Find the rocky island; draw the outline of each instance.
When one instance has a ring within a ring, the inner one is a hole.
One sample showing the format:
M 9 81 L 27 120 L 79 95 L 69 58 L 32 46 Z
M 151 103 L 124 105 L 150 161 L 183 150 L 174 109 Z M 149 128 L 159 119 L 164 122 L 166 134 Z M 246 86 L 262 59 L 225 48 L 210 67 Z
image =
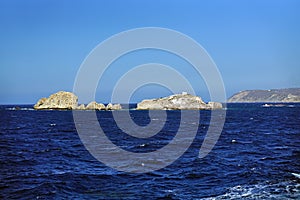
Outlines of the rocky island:
M 189 94 L 184 92 L 181 94 L 176 94 L 166 97 L 156 99 L 152 99 L 144 100 L 137 104 L 137 110 L 207 110 L 222 109 L 222 104 L 217 102 L 211 102 L 205 103 L 200 97 Z M 49 109 L 56 109 L 79 110 L 121 110 L 122 108 L 120 104 L 113 104 L 109 103 L 106 107 L 104 104 L 93 101 L 85 106 L 84 104 L 78 105 L 78 97 L 74 94 L 70 92 L 60 91 L 51 95 L 47 98 L 42 98 L 34 105 L 34 109 L 38 110 Z
M 239 92 L 235 94 L 230 98 L 229 97 L 228 102 L 237 103 L 253 103 L 257 102 L 276 103 L 283 103 L 296 102 L 300 102 L 300 88 L 290 88 L 288 89 L 282 89 L 262 90 L 247 90 Z
M 106 107 L 104 104 L 93 101 L 91 102 L 86 106 L 84 104 L 78 105 L 78 97 L 74 94 L 70 92 L 60 91 L 56 93 L 51 95 L 47 98 L 42 98 L 34 105 L 34 109 L 38 110 L 47 109 L 57 109 L 78 110 L 118 110 L 122 109 L 121 105 L 119 104 L 113 104 L 109 103 Z
M 207 110 L 222 109 L 222 104 L 217 102 L 208 102 L 207 104 L 200 98 L 202 97 L 195 96 L 184 92 L 181 94 L 176 94 L 166 97 L 156 99 L 152 99 L 144 100 L 141 102 L 137 104 L 137 110 Z

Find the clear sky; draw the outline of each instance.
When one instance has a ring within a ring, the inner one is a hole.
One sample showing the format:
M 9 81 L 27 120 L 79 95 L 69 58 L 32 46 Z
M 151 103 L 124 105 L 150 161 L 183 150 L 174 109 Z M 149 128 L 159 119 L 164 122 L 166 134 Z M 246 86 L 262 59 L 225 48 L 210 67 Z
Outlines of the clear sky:
M 142 27 L 162 27 L 177 30 L 191 37 L 204 47 L 216 63 L 223 78 L 226 90 L 227 97 L 238 91 L 248 89 L 262 89 L 296 87 L 300 87 L 300 1 L 294 0 L 248 0 L 207 1 L 195 0 L 154 0 L 150 1 L 142 0 L 111 0 L 107 1 L 65 0 L 0 0 L 0 104 L 34 104 L 39 98 L 61 90 L 72 91 L 74 81 L 78 69 L 85 58 L 92 49 L 101 42 L 111 36 L 125 30 Z M 166 90 L 155 87 L 146 87 L 143 92 L 137 93 L 132 102 L 145 98 L 167 94 Z M 109 102 L 104 91 L 103 95 L 98 95 L 96 100 L 100 102 Z M 106 84 L 110 84 L 114 77 L 109 77 Z M 196 91 L 200 96 L 202 88 Z M 208 97 L 203 91 L 204 99 Z M 193 79 L 192 73 L 189 78 Z

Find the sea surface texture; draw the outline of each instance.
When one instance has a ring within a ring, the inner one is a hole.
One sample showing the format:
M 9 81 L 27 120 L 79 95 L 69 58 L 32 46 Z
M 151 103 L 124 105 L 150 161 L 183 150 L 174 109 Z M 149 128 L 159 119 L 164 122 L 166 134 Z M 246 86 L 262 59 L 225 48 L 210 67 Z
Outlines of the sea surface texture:
M 263 105 L 259 104 L 228 104 L 226 120 L 221 136 L 212 151 L 203 159 L 198 158 L 198 154 L 210 122 L 210 111 L 199 111 L 200 117 L 197 135 L 189 149 L 177 160 L 170 165 L 160 170 L 147 173 L 127 173 L 113 169 L 95 159 L 84 146 L 77 133 L 73 119 L 72 111 L 47 110 L 33 111 L 30 106 L 20 105 L 0 106 L 0 199 L 143 199 L 279 199 L 300 199 L 300 104 Z M 163 129 L 156 135 L 150 138 L 139 139 L 122 132 L 114 122 L 113 113 L 123 111 L 97 111 L 97 116 L 100 124 L 109 139 L 115 144 L 128 151 L 141 153 L 154 151 L 168 144 L 176 134 L 179 127 L 181 111 L 167 111 L 167 120 Z M 130 110 L 131 117 L 139 126 L 144 126 L 151 122 L 147 111 L 140 111 Z M 125 164 L 134 168 L 136 163 L 129 162 Z M 157 114 L 152 120 L 161 120 Z M 188 124 L 185 131 L 189 131 Z

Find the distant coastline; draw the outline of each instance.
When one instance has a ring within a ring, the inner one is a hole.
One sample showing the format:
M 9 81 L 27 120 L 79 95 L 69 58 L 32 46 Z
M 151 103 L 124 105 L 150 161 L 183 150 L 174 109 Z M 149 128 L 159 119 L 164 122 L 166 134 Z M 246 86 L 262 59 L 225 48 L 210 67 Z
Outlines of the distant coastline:
M 228 99 L 228 103 L 295 103 L 300 102 L 300 88 L 288 88 L 284 89 L 280 89 L 260 90 L 246 90 L 238 92 Z

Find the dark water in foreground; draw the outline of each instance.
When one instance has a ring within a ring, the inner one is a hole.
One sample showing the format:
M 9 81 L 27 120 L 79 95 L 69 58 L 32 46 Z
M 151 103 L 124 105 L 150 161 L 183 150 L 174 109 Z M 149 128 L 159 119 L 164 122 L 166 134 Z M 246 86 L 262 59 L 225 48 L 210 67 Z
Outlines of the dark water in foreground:
M 83 145 L 76 131 L 71 111 L 36 111 L 27 109 L 31 106 L 20 106 L 22 110 L 12 110 L 13 106 L 0 106 L 0 199 L 60 199 L 64 198 L 73 199 L 157 199 L 161 198 L 178 199 L 300 199 L 300 178 L 296 176 L 300 173 L 300 104 L 288 104 L 278 107 L 262 107 L 262 104 L 228 104 L 226 122 L 221 136 L 213 150 L 209 155 L 202 159 L 197 158 L 198 153 L 209 124 L 210 111 L 202 111 L 197 136 L 188 151 L 175 162 L 164 169 L 144 174 L 139 174 L 120 172 L 106 166 L 90 155 Z M 98 111 L 97 115 L 101 125 L 110 139 L 116 144 L 131 152 L 148 152 L 164 146 L 175 136 L 180 118 L 180 111 L 168 111 L 168 120 L 164 129 L 155 137 L 150 140 L 132 138 L 121 132 L 113 122 L 112 112 L 104 111 Z M 137 124 L 145 125 L 149 122 L 148 111 L 131 111 L 131 115 Z

